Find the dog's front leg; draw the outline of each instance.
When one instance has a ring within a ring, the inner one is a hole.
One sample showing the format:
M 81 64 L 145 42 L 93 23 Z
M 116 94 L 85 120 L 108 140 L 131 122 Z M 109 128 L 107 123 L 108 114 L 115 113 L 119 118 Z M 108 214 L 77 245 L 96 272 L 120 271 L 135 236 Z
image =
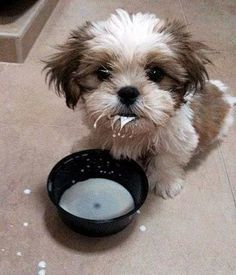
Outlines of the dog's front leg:
M 184 183 L 184 172 L 182 164 L 176 160 L 175 156 L 167 153 L 162 153 L 152 158 L 149 163 L 147 170 L 147 177 L 148 175 L 150 189 L 154 190 L 157 195 L 159 195 L 165 199 L 169 198 L 173 198 L 175 196 L 180 192 L 183 187 Z

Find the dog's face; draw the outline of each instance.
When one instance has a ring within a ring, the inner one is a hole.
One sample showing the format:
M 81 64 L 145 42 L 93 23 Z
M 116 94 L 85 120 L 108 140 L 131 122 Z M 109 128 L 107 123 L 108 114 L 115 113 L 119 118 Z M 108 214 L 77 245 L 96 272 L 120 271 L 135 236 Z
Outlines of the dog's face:
M 131 131 L 135 134 L 139 134 L 154 130 L 158 127 L 165 127 L 168 120 L 184 102 L 186 93 L 200 88 L 207 76 L 205 65 L 209 61 L 202 52 L 207 48 L 201 43 L 192 41 L 190 36 L 185 30 L 184 26 L 180 22 L 166 23 L 161 21 L 153 15 L 139 13 L 131 16 L 123 10 L 118 10 L 116 14 L 111 16 L 108 20 L 96 23 L 87 23 L 81 28 L 73 32 L 67 42 L 60 48 L 60 52 L 54 56 L 47 63 L 48 74 L 50 83 L 54 82 L 58 92 L 64 94 L 69 107 L 74 108 L 80 98 L 84 105 L 91 124 L 96 123 L 97 128 L 111 129 L 114 116 L 136 118 L 126 125 L 126 131 Z

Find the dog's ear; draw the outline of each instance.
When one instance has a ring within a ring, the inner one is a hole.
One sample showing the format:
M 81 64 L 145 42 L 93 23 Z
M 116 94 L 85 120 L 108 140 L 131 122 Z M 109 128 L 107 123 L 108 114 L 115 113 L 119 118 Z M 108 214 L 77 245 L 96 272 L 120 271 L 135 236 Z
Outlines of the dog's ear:
M 184 84 L 185 88 L 185 92 L 190 91 L 196 91 L 200 89 L 204 86 L 205 80 L 208 79 L 208 74 L 206 68 L 207 64 L 212 63 L 206 55 L 212 51 L 208 46 L 201 42 L 195 41 L 192 38 L 191 34 L 187 30 L 185 24 L 177 20 L 171 21 L 173 22 L 168 21 L 162 26 L 161 31 L 169 35 L 170 38 L 168 43 L 181 65 L 186 71 L 186 79 Z
M 82 54 L 86 47 L 84 42 L 91 39 L 88 29 L 90 28 L 91 24 L 90 22 L 86 22 L 86 24 L 80 28 L 76 30 L 72 31 L 67 41 L 62 45 L 57 46 L 58 52 L 50 57 L 48 60 L 44 61 L 46 65 L 45 64 L 44 70 L 46 70 L 46 79 L 49 84 L 49 86 L 54 85 L 56 91 L 58 95 L 63 95 L 66 99 L 66 103 L 68 107 L 74 109 L 80 97 L 81 92 L 81 88 L 78 82 L 78 80 L 75 76 L 79 66 Z

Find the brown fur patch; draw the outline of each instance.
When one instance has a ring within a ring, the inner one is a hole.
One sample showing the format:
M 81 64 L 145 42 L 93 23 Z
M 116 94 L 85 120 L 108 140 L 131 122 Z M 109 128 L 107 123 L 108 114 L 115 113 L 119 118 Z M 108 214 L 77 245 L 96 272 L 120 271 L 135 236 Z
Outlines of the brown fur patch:
M 210 83 L 207 83 L 204 88 L 198 96 L 193 101 L 191 105 L 194 114 L 194 118 L 193 122 L 196 130 L 199 135 L 199 150 L 203 149 L 214 141 L 219 133 L 225 118 L 231 106 L 224 100 L 224 94 L 214 85 Z
M 57 47 L 59 52 L 55 54 L 47 61 L 45 61 L 46 65 L 44 69 L 47 71 L 46 76 L 50 86 L 54 84 L 56 90 L 59 95 L 64 95 L 66 98 L 67 107 L 74 108 L 78 101 L 80 96 L 81 90 L 78 83 L 76 76 L 76 72 L 80 63 L 80 59 L 83 52 L 86 48 L 85 42 L 92 38 L 88 30 L 92 23 L 87 22 L 86 24 L 77 30 L 72 31 L 70 36 L 66 43 Z
M 186 29 L 185 25 L 179 21 L 175 20 L 171 22 L 169 20 L 159 31 L 169 34 L 171 38 L 167 43 L 170 47 L 172 51 L 176 54 L 176 57 L 179 63 L 186 71 L 186 79 L 184 87 L 185 87 L 186 91 L 191 90 L 197 90 L 200 88 L 204 87 L 205 79 L 208 79 L 208 74 L 205 65 L 212 62 L 207 58 L 206 53 L 211 50 L 204 44 L 193 40 L 191 35 Z

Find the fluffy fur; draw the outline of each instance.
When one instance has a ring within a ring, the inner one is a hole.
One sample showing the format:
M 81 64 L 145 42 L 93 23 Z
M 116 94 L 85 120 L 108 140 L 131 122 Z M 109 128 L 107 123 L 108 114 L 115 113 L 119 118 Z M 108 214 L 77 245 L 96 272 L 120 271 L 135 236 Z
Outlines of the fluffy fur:
M 235 100 L 227 93 L 224 84 L 219 81 L 208 81 L 208 76 L 205 65 L 211 62 L 206 56 L 208 48 L 202 43 L 194 41 L 183 24 L 177 21 L 169 22 L 162 21 L 152 14 L 139 14 L 129 15 L 125 10 L 118 10 L 108 20 L 95 23 L 87 22 L 84 26 L 73 31 L 65 44 L 59 47 L 59 52 L 48 60 L 46 66 L 50 86 L 53 82 L 58 93 L 65 96 L 68 107 L 74 108 L 80 98 L 83 105 L 86 122 L 91 127 L 91 134 L 97 147 L 109 149 L 115 158 L 132 158 L 141 162 L 144 166 L 148 175 L 151 189 L 155 189 L 158 194 L 165 198 L 172 197 L 179 193 L 184 183 L 184 168 L 196 152 L 203 150 L 213 142 L 225 135 L 233 121 L 232 110 Z M 127 106 L 121 103 L 117 92 L 124 86 L 132 86 L 138 88 L 139 96 L 133 105 Z M 119 121 L 112 128 L 112 121 L 116 115 L 131 115 L 137 118 L 124 126 L 120 135 L 116 135 L 120 127 Z M 164 74 L 160 81 L 153 81 L 148 76 L 148 72 L 156 68 Z M 99 77 L 98 71 L 101 67 L 110 73 L 104 80 Z M 96 121 L 96 129 L 93 127 Z

